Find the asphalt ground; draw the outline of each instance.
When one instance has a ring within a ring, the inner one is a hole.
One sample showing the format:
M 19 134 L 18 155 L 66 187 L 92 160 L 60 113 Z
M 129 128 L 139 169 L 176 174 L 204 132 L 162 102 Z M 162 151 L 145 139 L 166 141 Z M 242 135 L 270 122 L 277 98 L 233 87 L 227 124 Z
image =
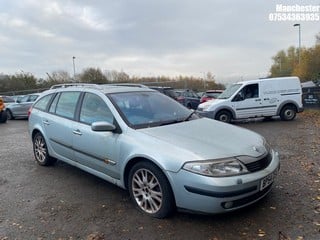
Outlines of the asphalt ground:
M 27 131 L 28 124 L 27 120 L 12 120 L 0 125 L 0 240 L 11 239 L 122 239 L 202 239 L 211 240 L 234 239 L 264 239 L 299 240 L 320 239 L 320 113 L 308 111 L 299 115 L 294 121 L 284 122 L 277 119 L 269 121 L 245 121 L 234 123 L 238 126 L 250 129 L 261 134 L 270 142 L 271 146 L 279 152 L 281 161 L 281 170 L 269 195 L 258 203 L 238 211 L 226 214 L 214 215 L 201 215 L 177 212 L 171 218 L 159 220 L 146 216 L 135 209 L 126 191 L 87 173 L 59 161 L 53 167 L 40 167 L 34 160 L 32 149 L 32 143 Z

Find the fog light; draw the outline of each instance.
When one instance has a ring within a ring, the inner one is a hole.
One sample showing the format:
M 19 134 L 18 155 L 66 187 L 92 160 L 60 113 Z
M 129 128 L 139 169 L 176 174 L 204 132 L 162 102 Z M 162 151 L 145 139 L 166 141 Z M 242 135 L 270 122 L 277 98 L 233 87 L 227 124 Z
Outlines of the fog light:
M 230 202 L 226 202 L 222 204 L 223 208 L 228 209 L 233 207 L 233 202 L 232 201 Z

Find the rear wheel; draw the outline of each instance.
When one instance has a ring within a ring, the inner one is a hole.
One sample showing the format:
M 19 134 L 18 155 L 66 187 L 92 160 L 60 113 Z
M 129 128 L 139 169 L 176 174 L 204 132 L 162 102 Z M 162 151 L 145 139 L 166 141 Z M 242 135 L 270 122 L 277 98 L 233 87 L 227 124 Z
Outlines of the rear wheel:
M 6 111 L 7 115 L 7 119 L 10 120 L 14 119 L 14 118 L 11 111 L 7 109 Z
M 169 216 L 173 211 L 175 207 L 173 194 L 169 183 L 166 177 L 162 171 L 158 167 L 153 164 L 149 162 L 143 161 L 144 162 L 139 162 L 133 166 L 129 173 L 128 186 L 131 198 L 134 203 L 140 211 L 153 217 L 158 218 L 163 218 Z
M 228 123 L 232 122 L 231 121 L 232 116 L 230 112 L 225 110 L 222 110 L 218 112 L 215 117 L 216 120 Z
M 56 159 L 49 156 L 47 146 L 44 138 L 42 134 L 38 132 L 35 135 L 33 138 L 33 145 L 34 155 L 36 160 L 39 165 L 44 166 L 48 166 L 54 164 L 56 161 Z
M 294 106 L 290 105 L 287 105 L 283 107 L 281 111 L 280 116 L 281 120 L 288 121 L 293 120 L 296 116 L 296 108 Z

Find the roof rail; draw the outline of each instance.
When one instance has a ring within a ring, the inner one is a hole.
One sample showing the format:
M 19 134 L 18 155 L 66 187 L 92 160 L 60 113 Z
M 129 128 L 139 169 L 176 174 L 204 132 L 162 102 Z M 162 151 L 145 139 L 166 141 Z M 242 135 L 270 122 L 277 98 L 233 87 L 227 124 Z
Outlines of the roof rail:
M 128 83 L 116 83 L 114 84 L 106 84 L 103 86 L 117 86 L 132 87 L 137 87 L 144 88 L 148 88 L 148 87 L 142 84 Z
M 64 88 L 71 87 L 89 87 L 99 89 L 102 87 L 97 84 L 81 83 L 62 83 L 64 84 L 59 84 L 53 85 L 49 88 L 51 89 Z
M 99 84 L 81 83 L 65 83 L 61 84 L 52 85 L 50 88 L 50 89 L 54 89 L 72 87 L 87 87 L 97 89 L 101 89 L 104 87 L 110 87 L 114 86 L 114 87 L 118 86 L 127 87 L 135 87 L 144 88 L 148 88 L 148 87 L 142 84 L 126 83 L 105 84 Z

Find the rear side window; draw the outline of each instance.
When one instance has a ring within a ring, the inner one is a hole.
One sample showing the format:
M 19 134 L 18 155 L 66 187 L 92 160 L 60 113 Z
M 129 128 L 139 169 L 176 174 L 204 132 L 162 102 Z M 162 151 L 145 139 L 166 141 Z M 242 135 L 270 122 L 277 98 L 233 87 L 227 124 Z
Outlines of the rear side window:
M 74 117 L 75 112 L 77 103 L 80 95 L 80 92 L 62 92 L 57 103 L 56 107 L 55 112 L 57 115 L 71 119 L 75 118 Z
M 43 97 L 37 102 L 35 104 L 33 107 L 40 110 L 45 111 L 49 102 L 51 99 L 53 95 L 54 94 L 51 94 L 47 95 Z

